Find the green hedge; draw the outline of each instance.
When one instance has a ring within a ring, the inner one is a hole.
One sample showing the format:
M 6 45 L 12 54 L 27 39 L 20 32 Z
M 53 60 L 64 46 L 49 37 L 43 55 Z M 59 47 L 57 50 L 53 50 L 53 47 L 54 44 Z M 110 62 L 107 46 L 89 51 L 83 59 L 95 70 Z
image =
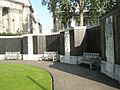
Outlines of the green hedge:
M 4 32 L 2 33 L 0 33 L 0 36 L 13 36 L 22 35 L 22 33 L 14 33 L 16 34 L 12 33 L 8 32 L 9 33 Z

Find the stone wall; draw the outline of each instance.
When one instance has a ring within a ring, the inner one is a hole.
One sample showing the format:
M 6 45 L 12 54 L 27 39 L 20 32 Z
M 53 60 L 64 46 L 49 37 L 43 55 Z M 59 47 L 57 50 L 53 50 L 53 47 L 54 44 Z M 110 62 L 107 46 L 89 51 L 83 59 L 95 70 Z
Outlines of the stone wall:
M 106 14 L 107 15 L 102 16 L 100 20 L 101 24 L 100 23 L 101 27 L 101 52 L 102 60 L 103 60 L 101 64 L 101 72 L 102 72 L 114 79 L 118 80 L 120 83 L 120 54 L 119 56 L 120 52 L 120 29 L 119 31 L 120 27 L 120 16 L 119 18 L 120 12 L 119 13 L 120 9 L 120 3 L 119 3 L 114 7 L 115 8 Z
M 97 26 L 87 28 L 87 30 L 86 34 L 87 38 L 86 37 L 87 41 L 86 46 L 86 50 L 84 51 L 89 52 L 100 53 L 101 55 L 101 47 L 100 40 L 101 42 L 100 33 L 100 26 L 99 25 Z
M 17 37 L 11 36 L 6 37 L 8 36 L 0 36 L 0 60 L 4 60 L 5 58 L 5 52 L 20 52 L 21 55 L 23 53 L 22 49 L 23 50 L 22 44 L 23 45 L 22 43 L 23 39 L 21 36 L 15 36 Z M 21 56 L 20 59 L 22 58 Z
M 14 49 L 17 50 L 18 45 L 20 48 L 19 50 L 23 56 L 23 60 L 38 60 L 38 57 L 43 54 L 44 54 L 44 51 L 58 51 L 59 57 L 60 55 L 61 62 L 63 62 L 73 64 L 78 64 L 79 60 L 82 60 L 82 55 L 84 51 L 91 52 L 99 52 L 100 50 L 99 51 L 100 46 L 98 45 L 99 40 L 98 35 L 99 37 L 99 29 L 94 28 L 90 28 L 86 29 L 86 27 L 80 27 L 76 28 L 63 31 L 59 33 L 52 33 L 47 35 L 41 34 L 34 34 L 25 35 L 21 36 L 21 41 L 17 40 L 13 43 L 9 44 L 9 47 L 12 48 L 13 45 L 14 47 Z M 15 40 L 11 38 L 12 39 L 7 39 L 9 41 Z M 3 42 L 0 43 L 6 42 L 5 41 L 3 38 Z M 18 39 L 16 38 L 18 37 L 14 36 L 15 39 Z M 19 45 L 17 43 L 15 42 L 19 42 Z M 10 49 L 11 53 L 13 51 Z M 98 25 L 97 28 L 99 28 Z M 3 55 L 5 53 L 4 51 Z M 88 38 L 91 37 L 93 38 Z M 2 51 L 2 46 L 1 49 Z M 6 49 L 4 50 L 7 51 Z M 7 38 L 6 36 L 5 40 L 6 38 Z M 6 46 L 4 47 L 6 48 Z M 90 45 L 92 46 L 89 46 Z
M 82 55 L 84 51 L 86 52 L 90 52 L 101 53 L 100 50 L 101 47 L 100 42 L 100 26 L 96 26 L 87 28 L 84 26 L 82 27 L 77 27 L 73 29 L 69 29 L 64 31 L 59 34 L 61 34 L 60 37 L 61 35 L 60 41 L 61 43 L 59 44 L 63 45 L 59 47 L 62 47 L 62 51 L 61 49 L 59 50 L 63 53 L 60 53 L 60 62 L 62 62 L 72 64 L 78 64 L 81 59 L 82 61 Z
M 20 51 L 22 54 L 22 37 L 14 37 L 8 36 L 10 37 L 0 37 L 0 54 L 5 54 L 5 52 L 11 52 L 9 51 L 14 52 Z

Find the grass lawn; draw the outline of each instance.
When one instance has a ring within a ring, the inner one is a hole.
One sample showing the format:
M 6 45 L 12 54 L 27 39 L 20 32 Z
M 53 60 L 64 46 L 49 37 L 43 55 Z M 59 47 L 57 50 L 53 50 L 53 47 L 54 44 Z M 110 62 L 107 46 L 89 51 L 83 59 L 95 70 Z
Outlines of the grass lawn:
M 48 72 L 43 69 L 36 67 L 28 65 L 14 64 L 0 64 L 0 90 L 52 90 L 52 80 L 51 76 Z

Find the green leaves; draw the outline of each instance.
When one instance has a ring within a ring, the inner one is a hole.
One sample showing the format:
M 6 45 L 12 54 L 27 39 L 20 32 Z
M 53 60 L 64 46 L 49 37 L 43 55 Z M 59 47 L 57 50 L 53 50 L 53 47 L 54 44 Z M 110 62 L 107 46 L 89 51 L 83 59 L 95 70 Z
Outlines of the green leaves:
M 22 33 L 14 33 L 16 34 L 8 32 L 7 33 L 5 32 L 1 33 L 0 32 L 0 36 L 13 36 L 22 35 Z
M 68 27 L 70 27 L 70 20 L 75 12 L 75 8 L 69 0 L 62 0 L 65 2 L 61 2 L 60 6 L 61 10 L 61 15 L 62 23 L 63 23 L 65 28 Z
M 69 26 L 68 24 L 72 21 L 70 20 L 74 15 L 76 8 L 80 9 L 79 10 L 79 17 L 80 17 L 78 21 L 80 21 L 81 26 L 82 25 L 84 24 L 84 19 L 83 21 L 84 16 L 83 16 L 84 14 L 88 16 L 89 20 L 91 23 L 92 24 L 97 24 L 98 22 L 99 17 L 112 9 L 116 3 L 115 0 L 42 0 L 42 4 L 47 6 L 48 10 L 53 13 L 54 23 L 55 25 L 56 21 L 56 17 L 65 27 L 66 25 Z

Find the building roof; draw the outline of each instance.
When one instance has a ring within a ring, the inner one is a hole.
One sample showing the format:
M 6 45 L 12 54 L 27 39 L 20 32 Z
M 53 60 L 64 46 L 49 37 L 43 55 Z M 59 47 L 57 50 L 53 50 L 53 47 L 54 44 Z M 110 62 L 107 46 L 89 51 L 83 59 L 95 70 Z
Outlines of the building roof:
M 30 0 L 9 0 L 7 1 L 12 1 L 18 3 L 25 4 L 23 5 L 30 6 L 31 5 Z M 7 0 L 2 0 L 5 1 Z

